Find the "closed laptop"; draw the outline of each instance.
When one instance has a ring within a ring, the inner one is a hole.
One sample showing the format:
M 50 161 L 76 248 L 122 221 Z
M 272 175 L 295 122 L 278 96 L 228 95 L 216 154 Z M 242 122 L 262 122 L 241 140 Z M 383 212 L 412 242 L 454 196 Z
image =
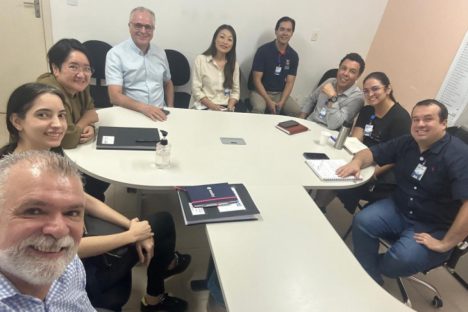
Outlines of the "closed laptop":
M 111 127 L 103 126 L 99 128 L 97 140 L 97 149 L 131 150 L 155 150 L 156 143 L 160 140 L 159 133 L 157 128 L 144 128 L 122 127 Z

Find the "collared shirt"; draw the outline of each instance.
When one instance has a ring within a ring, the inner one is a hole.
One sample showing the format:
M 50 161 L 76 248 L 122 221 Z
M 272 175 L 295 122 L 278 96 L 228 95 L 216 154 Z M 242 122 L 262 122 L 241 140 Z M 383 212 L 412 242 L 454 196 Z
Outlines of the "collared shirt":
M 299 62 L 299 58 L 297 52 L 288 45 L 284 54 L 280 53 L 276 45 L 276 40 L 265 44 L 260 47 L 255 54 L 252 66 L 252 71 L 263 72 L 262 83 L 266 91 L 271 92 L 282 92 L 285 86 L 287 75 L 296 76 Z
M 303 113 L 310 114 L 307 119 L 324 125 L 333 130 L 340 128 L 345 121 L 352 122 L 355 117 L 363 106 L 364 102 L 362 91 L 355 84 L 337 96 L 338 98 L 336 102 L 328 106 L 328 97 L 321 89 L 324 84 L 331 83 L 336 91 L 336 78 L 330 78 L 312 92 L 305 100 L 302 110 Z
M 194 101 L 198 102 L 205 97 L 214 103 L 220 105 L 227 105 L 230 98 L 236 99 L 238 101 L 240 96 L 239 79 L 239 66 L 237 62 L 235 63 L 235 67 L 233 75 L 233 84 L 232 89 L 224 89 L 223 84 L 225 79 L 224 74 L 224 70 L 219 68 L 211 55 L 198 55 L 195 60 L 193 71 L 192 88 L 192 96 Z
M 137 101 L 159 107 L 165 106 L 164 95 L 164 84 L 171 79 L 170 70 L 165 51 L 151 43 L 146 55 L 136 46 L 131 38 L 129 39 L 112 48 L 108 53 L 106 59 L 106 81 L 107 85 L 117 85 L 122 86 L 123 94 Z
M 93 99 L 90 94 L 89 85 L 84 91 L 78 92 L 73 96 L 69 94 L 57 80 L 52 73 L 45 73 L 37 78 L 37 82 L 50 85 L 60 89 L 65 96 L 65 101 L 64 105 L 66 111 L 67 129 L 66 133 L 60 145 L 65 148 L 75 148 L 79 143 L 81 135 L 82 129 L 76 126 L 76 124 L 88 110 L 94 110 L 95 108 Z
M 84 312 L 95 311 L 88 298 L 85 289 L 85 285 L 86 281 L 84 268 L 79 258 L 76 256 L 67 267 L 64 273 L 52 284 L 48 294 L 44 300 L 39 299 L 28 295 L 21 294 L 16 288 L 4 275 L 0 273 L 0 311 L 5 312 L 21 311 L 36 312 L 56 312 L 69 311 Z
M 405 135 L 381 144 L 376 145 L 370 148 L 374 159 L 379 166 L 395 162 L 394 171 L 397 182 L 397 188 L 392 196 L 401 213 L 414 222 L 416 231 L 424 231 L 447 230 L 453 222 L 463 201 L 468 199 L 468 146 L 458 138 L 447 133 L 444 137 L 436 142 L 427 150 L 421 153 L 418 145 L 411 135 Z M 414 172 L 418 165 L 426 167 L 424 174 L 418 178 L 414 177 Z

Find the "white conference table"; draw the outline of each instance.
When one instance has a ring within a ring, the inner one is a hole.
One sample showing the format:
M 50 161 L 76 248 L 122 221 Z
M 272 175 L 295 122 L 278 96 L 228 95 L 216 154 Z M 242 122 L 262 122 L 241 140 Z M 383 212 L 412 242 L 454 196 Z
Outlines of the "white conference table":
M 154 152 L 97 150 L 95 142 L 88 143 L 71 150 L 65 150 L 65 154 L 79 166 L 84 172 L 107 181 L 141 189 L 171 189 L 175 186 L 213 183 L 217 182 L 244 183 L 261 213 L 259 221 L 207 224 L 206 229 L 210 246 L 229 312 L 286 311 L 413 311 L 381 288 L 369 277 L 315 204 L 305 189 L 333 189 L 354 187 L 368 179 L 373 174 L 373 167 L 363 171 L 364 180 L 358 183 L 350 182 L 321 182 L 304 162 L 302 152 L 323 152 L 332 158 L 352 158 L 345 150 L 337 150 L 330 146 L 320 146 L 317 141 L 322 127 L 305 120 L 299 120 L 312 131 L 290 136 L 274 128 L 277 123 L 292 118 L 283 116 L 172 109 L 166 122 L 154 122 L 138 113 L 118 107 L 98 110 L 100 121 L 97 125 L 139 127 L 155 127 L 169 132 L 168 140 L 172 145 L 171 161 L 173 166 L 168 169 L 157 169 L 154 165 Z M 242 137 L 247 145 L 222 145 L 219 137 Z
M 301 185 L 307 188 L 344 188 L 357 186 L 372 175 L 374 168 L 368 168 L 363 171 L 364 180 L 359 182 L 322 182 L 304 162 L 303 152 L 324 152 L 331 158 L 351 159 L 351 155 L 344 150 L 336 150 L 331 145 L 320 146 L 317 141 L 322 127 L 312 122 L 304 120 L 298 121 L 310 127 L 310 131 L 290 136 L 275 128 L 276 123 L 292 118 L 285 116 L 173 109 L 165 122 L 155 122 L 139 113 L 119 107 L 98 110 L 100 122 L 96 125 L 131 127 L 151 127 L 169 131 L 168 140 L 172 147 L 171 158 L 172 166 L 168 169 L 157 169 L 154 164 L 155 153 L 150 151 L 96 150 L 96 142 L 79 145 L 76 149 L 66 150 L 66 155 L 80 166 L 85 173 L 106 181 L 140 189 L 162 189 L 179 185 L 192 185 L 214 183 L 222 181 L 263 185 Z M 221 143 L 220 137 L 240 137 L 246 141 L 246 145 L 226 145 Z

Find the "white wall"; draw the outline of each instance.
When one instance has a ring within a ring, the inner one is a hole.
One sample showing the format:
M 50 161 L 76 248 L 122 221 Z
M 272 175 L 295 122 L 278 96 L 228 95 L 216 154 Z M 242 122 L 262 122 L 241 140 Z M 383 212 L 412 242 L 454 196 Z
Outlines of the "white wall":
M 64 37 L 73 38 L 83 41 L 94 39 L 102 40 L 114 45 L 128 37 L 128 29 L 127 25 L 129 12 L 136 6 L 146 6 L 156 12 L 156 28 L 154 42 L 164 48 L 176 49 L 185 54 L 191 64 L 196 55 L 201 53 L 208 47 L 213 33 L 218 26 L 225 23 L 230 24 L 235 28 L 238 37 L 237 54 L 244 80 L 248 76 L 254 54 L 258 46 L 274 39 L 274 26 L 279 17 L 286 15 L 296 19 L 296 30 L 290 44 L 298 52 L 300 59 L 299 69 L 293 95 L 300 102 L 317 83 L 324 71 L 337 66 L 340 59 L 348 52 L 358 52 L 365 58 L 380 22 L 388 0 L 307 0 L 289 1 L 267 0 L 169 0 L 51 0 L 52 29 L 54 42 Z M 318 40 L 313 43 L 310 39 L 314 30 L 319 30 Z M 68 2 L 77 2 L 77 6 L 70 6 Z

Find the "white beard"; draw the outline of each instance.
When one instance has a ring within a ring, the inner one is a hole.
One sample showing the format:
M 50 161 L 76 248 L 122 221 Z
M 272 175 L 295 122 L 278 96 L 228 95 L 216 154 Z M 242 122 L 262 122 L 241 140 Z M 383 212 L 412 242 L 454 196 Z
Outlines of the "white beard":
M 70 235 L 59 239 L 46 235 L 42 235 L 39 237 L 31 237 L 16 245 L 0 251 L 0 270 L 10 274 L 20 279 L 33 285 L 45 285 L 50 284 L 54 281 L 59 278 L 76 254 L 78 246 Z M 65 247 L 65 252 L 63 256 L 53 261 L 41 258 L 31 254 L 28 249 L 32 246 L 37 250 L 48 251 L 58 251 Z

